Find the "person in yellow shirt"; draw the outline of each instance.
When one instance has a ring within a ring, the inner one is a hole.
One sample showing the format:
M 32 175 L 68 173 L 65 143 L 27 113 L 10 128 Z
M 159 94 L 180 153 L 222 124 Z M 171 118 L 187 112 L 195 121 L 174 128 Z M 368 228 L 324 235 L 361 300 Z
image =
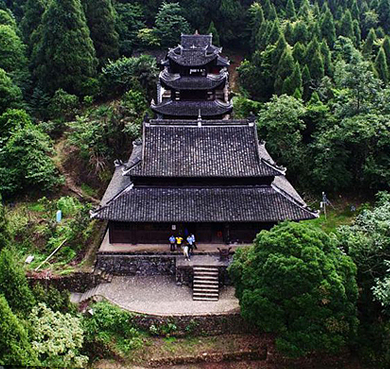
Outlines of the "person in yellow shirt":
M 182 243 L 183 241 L 183 239 L 180 235 L 176 237 L 176 243 L 177 249 L 181 248 Z

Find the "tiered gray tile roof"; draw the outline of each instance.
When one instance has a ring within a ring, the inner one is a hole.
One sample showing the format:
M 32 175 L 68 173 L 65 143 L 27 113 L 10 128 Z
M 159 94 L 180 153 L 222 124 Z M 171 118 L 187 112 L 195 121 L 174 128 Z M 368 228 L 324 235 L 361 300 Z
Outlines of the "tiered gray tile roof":
M 125 191 L 108 205 L 96 212 L 93 217 L 100 219 L 107 219 L 115 221 L 134 222 L 276 222 L 284 220 L 299 220 L 315 218 L 315 214 L 307 209 L 292 201 L 277 189 L 271 186 L 255 187 L 247 186 L 227 187 L 199 187 L 187 188 L 147 187 L 135 187 Z
M 211 90 L 216 88 L 226 82 L 227 74 L 226 72 L 214 77 L 215 76 L 188 76 L 172 75 L 165 70 L 160 73 L 160 80 L 162 84 L 170 88 L 177 90 Z
M 282 175 L 282 171 L 264 160 L 259 156 L 258 143 L 255 126 L 247 124 L 232 126 L 227 125 L 223 126 L 215 125 L 204 126 L 162 125 L 146 124 L 144 131 L 144 139 L 143 158 L 142 162 L 135 166 L 128 172 L 132 176 L 161 177 L 233 177 L 237 178 L 248 177 L 265 177 Z
M 170 100 L 158 105 L 151 104 L 152 110 L 163 115 L 168 116 L 176 116 L 193 117 L 197 117 L 200 111 L 201 116 L 205 117 L 209 117 L 222 115 L 231 112 L 232 108 L 232 103 L 224 103 L 217 100 L 211 101 L 174 101 Z

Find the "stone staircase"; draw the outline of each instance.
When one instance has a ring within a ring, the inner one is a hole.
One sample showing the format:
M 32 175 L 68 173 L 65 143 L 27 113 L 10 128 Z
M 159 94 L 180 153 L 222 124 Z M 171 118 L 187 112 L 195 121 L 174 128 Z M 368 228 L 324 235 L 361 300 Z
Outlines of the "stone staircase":
M 214 266 L 194 266 L 193 269 L 194 273 L 193 288 L 193 301 L 218 301 L 219 297 L 219 274 L 218 267 Z
M 113 277 L 113 275 L 107 272 L 100 269 L 95 268 L 93 274 L 99 276 L 99 277 L 103 284 L 104 283 L 109 283 L 112 281 Z

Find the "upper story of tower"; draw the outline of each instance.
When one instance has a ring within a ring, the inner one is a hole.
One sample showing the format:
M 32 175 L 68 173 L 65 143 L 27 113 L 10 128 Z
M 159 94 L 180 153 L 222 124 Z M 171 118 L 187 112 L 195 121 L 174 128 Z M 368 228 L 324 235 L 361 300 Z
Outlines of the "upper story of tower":
M 199 117 L 206 119 L 220 119 L 228 117 L 232 110 L 232 106 L 229 96 L 229 79 L 228 71 L 229 61 L 220 55 L 222 48 L 212 45 L 212 35 L 200 35 L 196 33 L 192 35 L 181 35 L 181 44 L 169 50 L 165 59 L 162 63 L 163 69 L 160 74 L 157 89 L 157 102 L 153 101 L 151 107 L 160 118 L 177 119 L 191 119 Z

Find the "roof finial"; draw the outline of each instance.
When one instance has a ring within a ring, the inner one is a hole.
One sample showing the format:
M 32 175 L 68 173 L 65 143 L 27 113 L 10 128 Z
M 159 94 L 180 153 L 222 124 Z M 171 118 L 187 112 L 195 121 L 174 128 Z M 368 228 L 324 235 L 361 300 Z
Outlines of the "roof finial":
M 196 29 L 194 35 L 199 35 L 198 29 L 197 31 Z
M 201 109 L 199 109 L 198 112 L 198 117 L 197 119 L 198 123 L 198 127 L 201 127 L 202 120 L 201 113 Z

